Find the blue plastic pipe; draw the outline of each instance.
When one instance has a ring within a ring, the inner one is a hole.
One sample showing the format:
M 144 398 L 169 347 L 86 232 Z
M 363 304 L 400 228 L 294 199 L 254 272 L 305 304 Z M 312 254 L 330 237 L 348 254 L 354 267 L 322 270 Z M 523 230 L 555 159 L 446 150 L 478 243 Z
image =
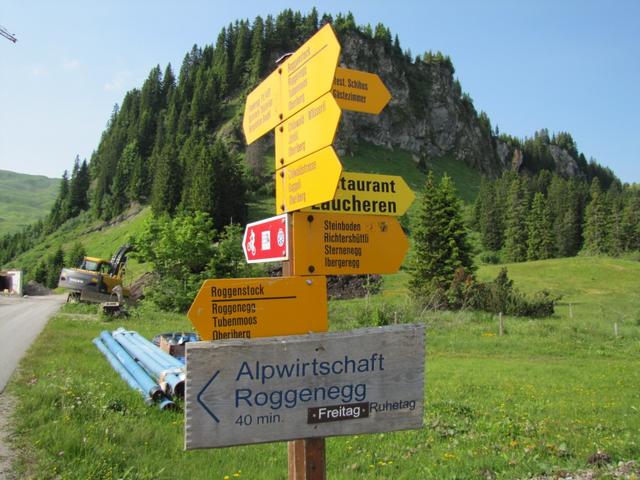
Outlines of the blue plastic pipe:
M 111 352 L 121 363 L 124 367 L 139 384 L 150 398 L 156 399 L 162 396 L 163 392 L 159 385 L 155 382 L 150 377 L 144 370 L 113 338 L 109 332 L 103 331 L 100 335 L 100 339 Z
M 185 364 L 177 359 L 134 331 L 129 331 L 130 338 L 151 354 L 158 358 L 161 363 L 178 368 L 183 368 Z
M 180 397 L 184 396 L 184 382 L 185 378 L 184 371 L 184 366 L 180 363 L 179 367 L 174 364 L 163 363 L 157 355 L 148 352 L 148 349 L 141 346 L 134 340 L 131 337 L 128 332 L 123 329 L 119 329 L 113 332 L 113 339 L 118 343 L 156 379 L 161 385 L 165 383 L 167 391 L 165 393 Z M 157 347 L 153 346 L 154 349 L 161 350 Z
M 104 343 L 101 338 L 97 338 L 92 341 L 105 356 L 116 372 L 135 390 L 139 391 L 147 404 L 152 403 L 153 399 L 149 397 L 142 387 L 138 382 L 129 372 L 116 356 L 110 351 Z M 160 395 L 157 395 L 158 405 L 161 410 L 171 409 L 175 409 L 176 407 L 175 403 L 166 397 L 164 394 L 160 393 Z
M 105 345 L 100 338 L 96 338 L 92 341 L 107 359 L 113 368 L 130 387 L 140 392 L 145 399 L 145 403 L 150 403 L 152 399 L 139 383 L 136 380 L 126 369 L 120 361 Z

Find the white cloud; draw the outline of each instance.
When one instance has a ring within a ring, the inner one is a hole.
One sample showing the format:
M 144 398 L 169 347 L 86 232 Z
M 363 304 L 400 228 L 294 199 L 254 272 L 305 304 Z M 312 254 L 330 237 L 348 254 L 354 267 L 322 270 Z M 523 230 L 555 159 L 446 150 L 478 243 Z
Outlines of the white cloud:
M 45 68 L 37 65 L 32 67 L 31 72 L 34 77 L 43 77 L 48 75 L 48 70 Z
M 124 70 L 124 71 L 117 72 L 114 76 L 112 80 L 104 84 L 104 90 L 109 92 L 114 91 L 121 91 L 125 89 L 125 85 L 132 75 L 133 74 L 129 71 Z
M 80 68 L 80 61 L 77 59 L 65 59 L 62 64 L 63 68 L 67 70 L 76 70 Z

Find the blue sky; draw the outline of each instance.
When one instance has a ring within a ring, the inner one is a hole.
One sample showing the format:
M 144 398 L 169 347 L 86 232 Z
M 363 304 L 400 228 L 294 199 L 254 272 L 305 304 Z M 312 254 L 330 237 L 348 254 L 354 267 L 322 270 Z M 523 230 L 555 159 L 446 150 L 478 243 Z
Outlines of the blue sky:
M 251 19 L 290 8 L 307 13 L 315 5 L 321 13 L 352 12 L 358 24 L 382 22 L 398 35 L 403 49 L 409 49 L 414 56 L 428 50 L 440 50 L 451 57 L 463 89 L 470 94 L 478 111 L 484 110 L 500 131 L 520 137 L 530 136 L 540 128 L 571 133 L 584 154 L 611 168 L 623 181 L 640 183 L 640 156 L 637 145 L 640 137 L 640 1 L 543 0 L 519 1 L 346 1 L 181 1 L 42 1 L 0 3 L 0 24 L 19 38 L 16 45 L 0 37 L 0 169 L 57 177 L 71 167 L 76 154 L 88 159 L 97 144 L 115 103 L 120 103 L 127 90 L 140 86 L 153 66 L 171 62 L 177 72 L 184 56 L 194 43 L 201 45 L 213 43 L 222 27 L 238 19 Z

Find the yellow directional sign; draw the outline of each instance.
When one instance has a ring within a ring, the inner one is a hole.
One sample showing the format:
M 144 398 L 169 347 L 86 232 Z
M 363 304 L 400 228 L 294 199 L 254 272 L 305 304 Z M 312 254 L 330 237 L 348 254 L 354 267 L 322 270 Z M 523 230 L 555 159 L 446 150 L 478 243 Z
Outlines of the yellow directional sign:
M 327 331 L 326 279 L 322 277 L 312 278 L 306 277 L 270 277 L 268 278 L 216 279 L 205 280 L 188 312 L 188 317 L 203 340 L 214 340 L 302 334 Z
M 318 150 L 332 144 L 341 115 L 341 110 L 329 91 L 317 100 L 296 114 L 292 116 L 276 128 L 275 135 L 276 169 L 281 168 Z
M 331 90 L 335 70 L 338 62 L 340 51 L 340 44 L 330 24 L 326 24 L 291 56 L 282 66 L 282 106 L 283 120 L 297 112 Z
M 247 96 L 243 118 L 243 128 L 247 143 L 250 144 L 257 139 L 275 127 L 281 121 L 279 117 L 281 100 L 280 99 L 280 84 L 281 74 L 276 70 L 269 75 L 266 79 Z
M 378 75 L 372 73 L 338 67 L 336 69 L 332 93 L 339 106 L 343 109 L 366 113 L 379 114 L 391 99 L 390 93 Z
M 248 95 L 245 106 L 243 121 L 243 128 L 247 143 L 250 144 L 288 118 L 331 90 L 334 75 L 340 52 L 340 45 L 330 24 L 326 24 Z
M 318 151 L 284 167 L 276 171 L 276 212 L 280 214 L 297 210 L 330 200 L 334 197 L 339 179 L 342 172 L 342 166 L 332 146 L 328 146 Z
M 398 216 L 403 215 L 414 201 L 415 195 L 401 176 L 397 176 L 350 172 L 343 172 L 338 184 L 334 199 L 303 210 L 311 212 L 336 212 L 371 215 L 385 215 Z
M 369 216 L 332 213 L 308 213 L 298 212 L 293 214 L 293 275 L 328 275 L 393 273 L 399 270 L 409 245 L 407 238 L 396 218 L 388 216 Z

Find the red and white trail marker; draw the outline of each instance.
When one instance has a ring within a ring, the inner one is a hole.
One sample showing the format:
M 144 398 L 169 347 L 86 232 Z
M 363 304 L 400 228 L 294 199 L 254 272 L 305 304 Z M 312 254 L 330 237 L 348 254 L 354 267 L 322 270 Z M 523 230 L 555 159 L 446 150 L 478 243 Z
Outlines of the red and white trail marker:
M 245 231 L 242 245 L 247 263 L 255 263 L 280 261 L 288 259 L 288 248 L 289 240 L 287 215 L 285 214 L 247 224 Z

